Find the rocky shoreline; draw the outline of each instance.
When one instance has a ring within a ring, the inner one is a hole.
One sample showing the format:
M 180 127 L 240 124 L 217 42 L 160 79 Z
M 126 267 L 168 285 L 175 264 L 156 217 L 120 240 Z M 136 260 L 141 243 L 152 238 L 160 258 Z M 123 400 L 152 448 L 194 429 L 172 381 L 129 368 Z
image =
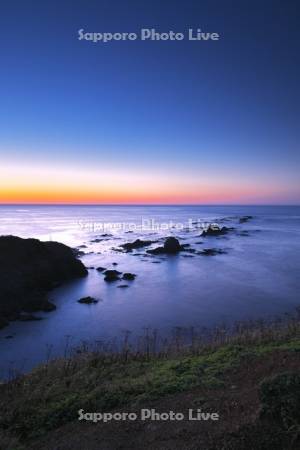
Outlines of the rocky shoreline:
M 17 320 L 33 320 L 36 318 L 31 313 L 37 311 L 50 311 L 56 308 L 48 299 L 47 296 L 48 291 L 69 280 L 86 276 L 88 272 L 84 265 L 76 257 L 72 249 L 65 245 L 57 242 L 42 242 L 36 239 L 24 239 L 13 236 L 0 236 L 0 284 L 1 288 L 0 295 L 0 328 L 6 326 L 10 321 Z
M 52 289 L 67 281 L 88 275 L 88 270 L 78 258 L 87 253 L 80 251 L 87 245 L 80 245 L 75 250 L 59 242 L 42 242 L 36 239 L 24 239 L 14 236 L 0 236 L 0 262 L 2 269 L 0 273 L 0 329 L 13 320 L 29 321 L 41 319 L 31 313 L 38 311 L 48 312 L 56 309 L 55 305 L 48 300 L 47 293 Z M 214 247 L 198 249 L 194 248 L 189 244 L 182 244 L 174 235 L 156 240 L 145 240 L 137 239 L 131 242 L 121 244 L 119 248 L 111 248 L 117 252 L 130 253 L 135 256 L 139 255 L 145 257 L 173 256 L 181 253 L 183 257 L 206 256 L 212 256 L 226 254 L 228 249 Z M 217 225 L 216 223 L 210 223 L 206 228 L 201 230 L 199 237 L 204 238 L 217 237 L 222 238 L 232 232 L 240 236 L 247 231 L 240 231 L 235 228 Z M 98 272 L 104 275 L 103 280 L 110 283 L 116 281 L 133 281 L 137 275 L 127 271 L 121 272 L 117 270 L 103 267 L 95 267 Z M 236 219 L 243 224 L 253 218 L 252 216 L 243 216 Z M 96 303 L 96 301 L 91 301 L 92 297 L 85 297 L 78 302 L 89 304 Z M 133 253 L 133 250 L 141 250 L 145 249 L 143 253 Z M 163 245 L 154 247 L 152 246 L 161 241 Z M 124 288 L 130 285 L 126 283 L 118 286 Z M 110 235 L 101 235 L 101 239 Z M 118 263 L 112 263 L 113 267 Z

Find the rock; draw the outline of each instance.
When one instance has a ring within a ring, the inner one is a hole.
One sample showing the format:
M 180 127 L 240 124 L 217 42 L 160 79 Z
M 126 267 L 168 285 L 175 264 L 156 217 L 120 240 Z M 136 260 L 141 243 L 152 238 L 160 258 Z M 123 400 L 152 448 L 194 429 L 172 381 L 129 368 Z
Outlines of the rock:
M 101 267 L 97 267 L 96 270 L 100 272 L 104 272 L 106 269 L 107 268 Z
M 85 252 L 82 251 L 76 248 L 73 248 L 72 250 L 73 256 L 77 258 L 81 256 L 85 255 Z
M 41 305 L 41 310 L 45 312 L 50 312 L 56 310 L 56 305 L 51 302 L 47 300 Z
M 122 244 L 120 247 L 122 247 L 126 252 L 130 252 L 134 249 L 136 249 L 151 245 L 153 242 L 154 241 L 147 240 L 143 241 L 143 240 L 138 239 L 134 241 L 134 242 Z
M 37 321 L 42 320 L 42 318 L 34 315 L 33 314 L 21 313 L 18 318 L 18 320 L 26 322 L 24 321 Z
M 85 304 L 93 304 L 98 303 L 98 300 L 92 297 L 88 296 L 86 297 L 84 297 L 78 300 L 78 303 Z
M 247 222 L 252 219 L 253 219 L 253 216 L 249 215 L 247 216 L 243 216 L 239 219 L 239 223 L 243 223 Z
M 248 236 L 249 236 L 249 231 L 245 230 L 243 230 L 239 232 L 238 235 L 239 236 L 245 236 L 243 237 Z
M 165 242 L 164 245 L 164 249 L 166 253 L 176 253 L 180 251 L 182 247 L 181 246 L 178 240 L 174 237 L 168 237 Z
M 114 237 L 113 236 L 112 234 L 104 233 L 105 234 L 101 234 L 100 237 L 96 237 L 89 242 L 93 243 L 99 243 L 109 239 L 110 237 Z
M 187 245 L 180 245 L 179 240 L 174 237 L 168 237 L 165 241 L 163 247 L 158 247 L 154 249 L 150 250 L 147 251 L 147 253 L 156 255 L 159 254 L 176 254 L 181 251 L 184 250 Z
M 120 278 L 119 275 L 122 273 L 116 270 L 107 270 L 104 272 L 105 276 L 104 280 L 110 282 L 116 281 L 121 279 Z
M 155 255 L 159 255 L 164 254 L 166 253 L 164 247 L 157 247 L 157 248 L 149 250 L 147 250 L 147 253 Z
M 125 280 L 134 280 L 136 276 L 136 274 L 130 273 L 124 273 L 122 278 Z
M 218 236 L 227 234 L 229 231 L 233 231 L 234 230 L 233 228 L 229 228 L 225 226 L 223 227 L 219 227 L 218 225 L 214 224 L 210 224 L 208 228 L 205 230 L 203 230 L 201 236 Z
M 229 216 L 221 218 L 216 218 L 215 221 L 216 222 L 222 223 L 227 222 L 234 221 L 232 220 L 236 220 L 239 218 L 236 216 Z
M 226 251 L 222 249 L 212 248 L 207 248 L 209 249 L 204 249 L 196 254 L 207 256 L 214 256 L 220 254 L 224 254 L 228 253 Z
M 119 271 L 114 269 L 108 269 L 106 270 L 105 270 L 104 274 L 107 275 L 120 275 L 123 273 Z
M 3 319 L 5 318 L 0 317 L 0 329 L 1 329 L 3 328 L 9 324 L 8 320 Z
M 115 262 L 112 263 L 113 266 L 117 266 L 119 264 Z
M 47 301 L 47 292 L 55 286 L 61 285 L 64 282 L 76 278 L 86 276 L 88 273 L 82 262 L 75 258 L 76 251 L 63 244 L 56 242 L 42 242 L 36 239 L 24 239 L 13 236 L 0 236 L 0 284 L 1 288 L 0 293 L 0 324 L 3 324 L 17 316 L 22 311 L 31 312 L 45 309 L 46 311 L 56 308 Z
M 183 250 L 188 253 L 196 253 L 196 249 L 191 248 L 187 248 L 187 245 L 183 245 L 182 247 L 183 247 L 182 251 Z

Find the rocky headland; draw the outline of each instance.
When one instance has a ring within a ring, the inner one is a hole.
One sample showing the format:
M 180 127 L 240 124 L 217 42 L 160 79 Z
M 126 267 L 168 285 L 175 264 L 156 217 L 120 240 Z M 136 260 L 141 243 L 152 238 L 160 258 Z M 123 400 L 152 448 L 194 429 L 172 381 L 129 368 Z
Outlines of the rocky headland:
M 17 320 L 23 317 L 25 313 L 31 313 L 35 311 L 51 311 L 56 307 L 50 302 L 47 297 L 47 292 L 53 288 L 69 280 L 79 277 L 83 277 L 87 275 L 87 270 L 82 263 L 76 257 L 73 250 L 66 245 L 56 242 L 42 242 L 36 239 L 24 239 L 13 236 L 0 236 L 0 284 L 1 288 L 0 293 L 0 327 L 5 326 L 10 320 Z

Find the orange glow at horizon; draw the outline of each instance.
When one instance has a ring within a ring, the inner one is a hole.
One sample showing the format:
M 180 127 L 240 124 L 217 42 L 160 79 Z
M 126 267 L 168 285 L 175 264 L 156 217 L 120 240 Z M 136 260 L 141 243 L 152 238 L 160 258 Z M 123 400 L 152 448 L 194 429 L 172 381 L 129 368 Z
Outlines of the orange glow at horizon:
M 0 167 L 0 203 L 5 204 L 13 203 L 18 204 L 125 204 L 201 204 L 250 202 L 265 198 L 273 198 L 276 193 L 273 186 L 254 186 L 237 180 L 233 184 L 231 180 L 208 177 L 185 177 L 172 174 L 168 175 L 134 172 L 104 170 L 98 171 L 68 170 L 64 168 L 24 167 Z
M 151 192 L 151 188 L 146 192 L 126 192 L 119 190 L 112 192 L 107 191 L 99 192 L 59 189 L 48 190 L 44 189 L 32 190 L 6 190 L 0 189 L 0 203 L 5 204 L 181 204 L 195 204 L 197 203 L 202 204 L 240 202 L 247 201 L 255 197 L 255 192 L 236 190 L 211 190 L 207 189 L 201 192 L 201 190 L 194 192 Z

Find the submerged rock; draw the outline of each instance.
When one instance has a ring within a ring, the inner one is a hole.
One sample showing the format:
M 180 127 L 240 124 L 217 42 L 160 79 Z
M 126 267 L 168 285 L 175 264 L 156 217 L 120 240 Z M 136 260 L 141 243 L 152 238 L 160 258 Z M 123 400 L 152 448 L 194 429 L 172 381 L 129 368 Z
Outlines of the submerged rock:
M 249 234 L 250 236 L 249 231 L 245 230 L 243 230 L 239 232 L 238 235 L 239 236 L 249 236 Z
M 78 300 L 78 303 L 85 304 L 93 304 L 98 303 L 98 300 L 90 296 L 86 296 L 88 297 L 84 297 Z
M 101 267 L 97 267 L 96 270 L 100 272 L 104 272 L 106 269 L 107 268 Z
M 129 286 L 130 285 L 123 284 L 122 285 L 118 285 L 117 288 L 128 288 Z
M 243 216 L 239 219 L 239 223 L 243 223 L 247 222 L 252 219 L 253 219 L 253 216 L 249 215 L 245 216 Z
M 79 277 L 86 276 L 88 272 L 82 263 L 74 256 L 74 250 L 61 243 L 55 242 L 42 242 L 36 239 L 24 239 L 13 236 L 0 236 L 0 313 L 0 324 L 5 325 L 8 320 L 17 319 L 21 311 L 30 312 L 41 310 L 49 311 L 56 308 L 47 299 L 47 292 L 55 286 L 59 285 L 66 281 Z
M 227 252 L 227 251 L 223 249 L 212 248 L 203 249 L 203 250 L 197 253 L 200 255 L 209 256 L 214 256 L 220 254 L 226 254 Z
M 153 242 L 154 241 L 146 240 L 143 241 L 143 240 L 138 239 L 134 241 L 134 242 L 122 244 L 121 246 L 126 252 L 130 252 L 134 249 L 136 249 L 151 245 Z
M 182 246 L 184 251 L 184 252 L 189 253 L 196 253 L 196 249 L 192 248 L 188 248 L 189 246 L 189 245 L 184 245 Z
M 125 280 L 134 280 L 136 276 L 136 274 L 130 273 L 124 273 L 122 278 Z
M 227 227 L 226 226 L 220 227 L 218 225 L 214 224 L 210 224 L 208 228 L 202 231 L 201 237 L 202 236 L 218 236 L 227 234 L 229 231 L 233 231 L 235 229 Z

